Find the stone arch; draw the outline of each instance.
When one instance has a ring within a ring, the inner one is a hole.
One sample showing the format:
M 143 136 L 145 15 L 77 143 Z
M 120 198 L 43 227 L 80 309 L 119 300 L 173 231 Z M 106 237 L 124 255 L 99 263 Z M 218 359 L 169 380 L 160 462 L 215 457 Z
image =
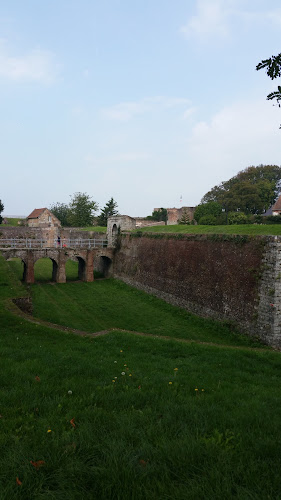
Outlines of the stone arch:
M 24 259 L 25 258 L 19 257 L 10 257 L 6 259 L 9 262 L 20 261 L 23 265 L 22 275 L 21 278 L 19 277 L 20 280 L 24 282 L 26 282 L 27 270 L 27 265 Z
M 55 282 L 59 282 L 58 281 L 59 268 L 57 260 L 50 256 L 45 257 L 41 257 L 41 256 L 39 257 L 34 259 L 34 273 L 36 273 L 36 269 L 35 266 L 36 264 L 39 260 L 48 259 L 52 262 L 51 279 L 51 281 Z
M 116 223 L 114 223 L 112 227 L 112 243 L 114 244 L 116 240 L 118 233 L 118 228 Z
M 78 265 L 78 276 L 79 280 L 86 281 L 86 263 L 84 259 L 82 257 L 78 256 L 77 255 Z
M 99 264 L 98 267 L 103 276 L 106 277 L 110 276 L 112 267 L 112 259 L 106 256 L 100 256 L 99 260 Z
M 65 275 L 66 281 L 74 281 L 79 279 L 78 276 L 78 264 L 79 266 L 78 259 L 75 257 L 69 257 L 65 262 Z

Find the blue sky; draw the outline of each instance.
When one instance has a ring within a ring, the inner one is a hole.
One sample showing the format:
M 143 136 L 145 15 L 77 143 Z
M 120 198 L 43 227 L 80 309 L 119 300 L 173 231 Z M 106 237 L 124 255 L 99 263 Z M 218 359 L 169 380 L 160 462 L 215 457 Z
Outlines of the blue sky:
M 135 216 L 150 215 L 154 207 L 195 206 L 210 188 L 251 165 L 280 164 L 281 140 L 281 110 L 266 100 L 266 95 L 279 84 L 254 68 L 259 61 L 281 51 L 281 6 L 279 1 L 268 0 L 108 0 L 11 0 L 1 2 L 0 17 L 0 151 L 1 181 L 0 198 L 5 204 L 4 213 L 10 215 L 27 215 L 35 208 L 47 207 L 56 202 L 68 203 L 74 192 L 87 192 L 102 208 L 112 195 L 117 202 L 120 213 Z

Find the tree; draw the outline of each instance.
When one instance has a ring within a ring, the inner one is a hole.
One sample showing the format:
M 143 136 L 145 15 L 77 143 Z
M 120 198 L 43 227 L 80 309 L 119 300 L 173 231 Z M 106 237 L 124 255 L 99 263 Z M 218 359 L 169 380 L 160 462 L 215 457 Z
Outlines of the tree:
M 272 56 L 269 58 L 261 61 L 256 67 L 257 71 L 261 69 L 267 68 L 267 74 L 272 80 L 277 78 L 281 76 L 281 53 L 276 56 Z M 267 95 L 267 100 L 272 100 L 276 99 L 277 102 L 279 107 L 281 106 L 280 104 L 281 98 L 281 86 L 277 86 L 277 91 L 272 92 Z
M 0 199 L 0 224 L 2 224 L 2 223 L 3 217 L 2 219 L 1 213 L 2 213 L 4 209 L 4 205 Z
M 158 209 L 160 210 L 154 210 L 151 216 L 147 216 L 146 218 L 150 220 L 160 221 L 167 222 L 168 215 L 167 213 L 167 209 L 163 208 Z
M 206 217 L 209 217 L 211 221 L 212 219 L 212 224 L 215 224 L 216 218 L 217 217 L 221 215 L 222 211 L 222 207 L 218 202 L 214 201 L 210 201 L 206 203 L 203 203 L 197 206 L 194 213 L 194 219 L 200 224 L 210 224 L 210 222 L 206 222 Z M 201 222 L 202 218 L 204 218 L 204 222 Z
M 182 214 L 180 219 L 178 220 L 178 224 L 183 225 L 190 225 L 190 218 L 189 216 L 186 208 L 183 208 L 182 210 Z
M 213 188 L 203 196 L 201 203 L 205 204 L 211 201 L 215 201 L 221 205 L 225 211 L 242 211 L 246 214 L 260 214 L 265 212 L 274 202 L 279 194 L 281 183 L 281 167 L 274 165 L 261 165 L 257 167 L 251 166 L 240 172 L 237 175 Z
M 69 217 L 70 213 L 70 209 L 69 206 L 63 203 L 58 203 L 53 204 L 50 208 L 50 211 L 59 219 L 62 225 L 62 226 L 66 227 L 70 225 Z
M 107 202 L 105 206 L 101 211 L 100 215 L 98 217 L 98 225 L 103 226 L 107 226 L 107 221 L 109 216 L 114 216 L 118 214 L 117 206 L 118 208 L 117 202 L 114 201 L 113 197 L 111 197 L 111 199 Z
M 98 204 L 94 201 L 92 201 L 90 196 L 85 193 L 77 192 L 72 195 L 70 204 L 69 205 L 69 213 L 68 220 L 69 224 L 73 227 L 86 227 L 92 225 L 93 221 L 94 212 L 98 209 Z

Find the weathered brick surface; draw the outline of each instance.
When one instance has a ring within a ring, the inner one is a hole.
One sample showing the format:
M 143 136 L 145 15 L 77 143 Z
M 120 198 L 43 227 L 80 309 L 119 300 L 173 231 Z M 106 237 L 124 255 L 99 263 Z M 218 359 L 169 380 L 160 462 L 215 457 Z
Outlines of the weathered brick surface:
M 150 237 L 133 238 L 127 235 L 122 241 L 121 250 L 115 255 L 114 274 L 125 281 L 198 314 L 233 321 L 242 330 L 252 335 L 257 335 L 270 345 L 281 346 L 280 321 L 281 280 L 276 278 L 281 271 L 280 242 L 271 237 L 249 238 L 247 242 L 237 238 L 215 241 L 207 237 L 179 239 L 167 237 L 161 239 Z

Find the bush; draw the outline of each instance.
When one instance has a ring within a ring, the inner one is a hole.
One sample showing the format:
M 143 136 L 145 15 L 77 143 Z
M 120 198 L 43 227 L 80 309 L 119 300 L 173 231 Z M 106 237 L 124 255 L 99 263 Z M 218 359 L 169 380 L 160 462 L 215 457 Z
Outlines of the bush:
M 245 213 L 241 212 L 229 212 L 228 217 L 228 223 L 231 224 L 245 224 L 249 223 L 249 218 Z
M 215 216 L 210 214 L 211 215 L 206 215 L 200 218 L 199 222 L 197 223 L 200 225 L 216 225 L 216 218 Z
M 281 224 L 281 215 L 271 215 L 273 216 L 269 216 L 262 218 L 264 219 L 266 224 Z
M 210 202 L 198 205 L 195 210 L 194 215 L 194 219 L 201 224 L 199 221 L 204 217 L 207 216 L 211 215 L 215 217 L 220 216 L 222 212 L 222 207 L 219 203 L 212 201 L 210 201 Z

